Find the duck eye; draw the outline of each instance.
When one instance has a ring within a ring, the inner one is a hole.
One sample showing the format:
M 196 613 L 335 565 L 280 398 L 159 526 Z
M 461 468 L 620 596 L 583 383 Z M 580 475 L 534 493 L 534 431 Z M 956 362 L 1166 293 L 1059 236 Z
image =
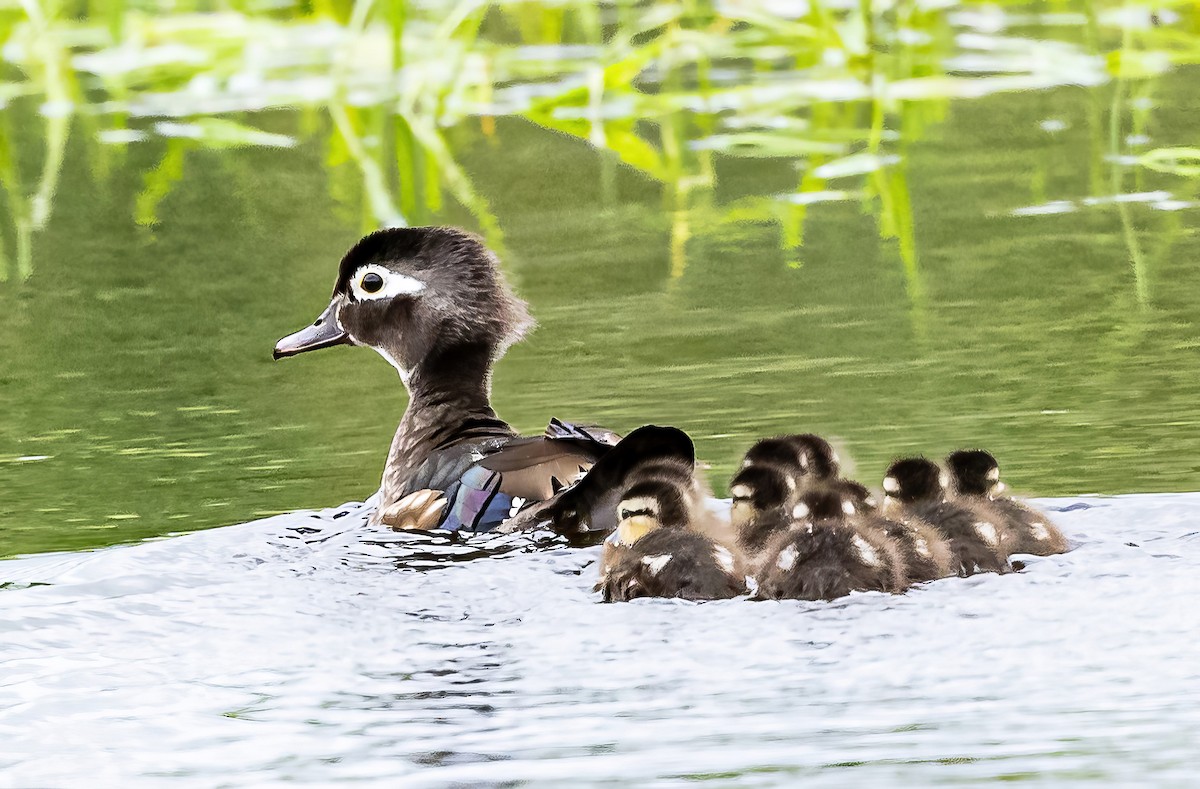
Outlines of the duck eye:
M 373 272 L 369 272 L 363 276 L 360 285 L 364 292 L 371 293 L 375 293 L 381 290 L 384 284 L 383 278 L 377 273 Z

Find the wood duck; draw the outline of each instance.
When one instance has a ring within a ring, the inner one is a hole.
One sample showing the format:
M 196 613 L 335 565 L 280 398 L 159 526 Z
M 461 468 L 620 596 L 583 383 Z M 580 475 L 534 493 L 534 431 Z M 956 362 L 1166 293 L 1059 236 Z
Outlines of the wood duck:
M 744 570 L 738 557 L 728 548 L 697 530 L 696 518 L 703 515 L 703 502 L 698 502 L 692 481 L 673 476 L 652 474 L 634 482 L 622 495 L 617 507 L 618 525 L 606 543 L 598 587 L 605 602 L 627 601 L 643 597 L 679 598 L 699 601 L 731 598 L 747 593 Z M 641 471 L 632 476 L 642 477 Z
M 931 525 L 948 540 L 952 559 L 952 569 L 960 576 L 968 576 L 981 572 L 1008 573 L 1011 569 L 1004 546 L 1007 539 L 1005 524 L 992 511 L 955 497 L 947 489 L 950 477 L 935 464 L 924 458 L 909 458 L 896 461 L 890 466 L 883 481 L 883 487 L 886 495 L 882 515 L 909 524 L 923 521 Z
M 395 367 L 409 394 L 409 403 L 393 439 L 382 477 L 379 506 L 373 520 L 398 528 L 438 528 L 476 532 L 492 531 L 532 503 L 550 498 L 581 477 L 619 441 L 611 431 L 552 420 L 543 436 L 523 437 L 496 415 L 490 402 L 491 367 L 533 324 L 525 303 L 515 296 L 505 281 L 496 258 L 478 238 L 455 228 L 424 227 L 381 230 L 362 238 L 342 258 L 331 301 L 314 323 L 278 341 L 273 352 L 275 360 L 340 344 L 369 346 Z
M 980 449 L 955 451 L 948 456 L 946 462 L 954 489 L 962 498 L 991 508 L 1004 520 L 1010 540 L 1005 546 L 1009 554 L 1020 553 L 1044 556 L 1066 552 L 1068 548 L 1067 540 L 1061 531 L 1047 516 L 1028 505 L 1002 494 L 1006 487 L 1000 478 L 999 464 L 989 452 Z
M 775 539 L 757 576 L 758 586 L 757 596 L 764 599 L 832 600 L 855 591 L 881 591 L 901 594 L 907 587 L 904 559 L 900 549 L 886 533 L 863 520 L 855 502 L 855 494 L 846 492 L 836 485 L 814 485 L 799 494 L 794 510 L 792 528 Z

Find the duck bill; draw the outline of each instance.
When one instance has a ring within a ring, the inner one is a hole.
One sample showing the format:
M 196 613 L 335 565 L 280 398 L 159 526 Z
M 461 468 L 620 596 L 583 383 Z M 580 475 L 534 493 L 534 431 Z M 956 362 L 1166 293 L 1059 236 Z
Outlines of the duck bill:
M 658 522 L 653 518 L 641 514 L 621 521 L 616 530 L 618 536 L 617 541 L 626 546 L 630 546 L 659 526 Z
M 275 346 L 272 356 L 275 360 L 340 344 L 351 344 L 349 337 L 341 327 L 338 318 L 339 299 L 335 298 L 313 324 L 302 329 L 279 340 Z
M 754 516 L 754 507 L 749 501 L 735 501 L 731 506 L 731 523 L 733 527 L 739 529 L 746 525 Z

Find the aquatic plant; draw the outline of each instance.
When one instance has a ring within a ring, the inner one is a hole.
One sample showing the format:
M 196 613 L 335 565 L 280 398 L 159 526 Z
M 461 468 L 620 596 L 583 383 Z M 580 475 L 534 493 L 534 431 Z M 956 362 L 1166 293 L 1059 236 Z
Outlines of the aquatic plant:
M 923 290 L 905 169 L 905 154 L 945 113 L 950 100 L 979 98 L 996 92 L 1120 81 L 1143 83 L 1180 64 L 1200 62 L 1193 3 L 1078 2 L 997 7 L 969 2 L 945 11 L 893 0 L 854 3 L 684 0 L 670 3 L 594 2 L 327 0 L 292 6 L 183 2 L 166 8 L 126 2 L 87 3 L 82 9 L 54 0 L 24 0 L 0 8 L 0 44 L 13 78 L 0 84 L 0 103 L 36 102 L 42 130 L 31 139 L 0 127 L 0 163 L 12 225 L 17 276 L 32 272 L 32 237 L 47 222 L 68 136 L 74 123 L 99 163 L 121 147 L 152 136 L 170 140 L 135 209 L 138 223 L 151 226 L 191 150 L 236 145 L 291 145 L 298 135 L 325 138 L 332 192 L 361 207 L 364 228 L 426 220 L 440 212 L 445 193 L 469 210 L 493 244 L 500 244 L 500 221 L 459 163 L 445 131 L 470 120 L 493 135 L 496 116 L 516 116 L 583 139 L 662 184 L 664 209 L 671 215 L 671 274 L 683 275 L 688 242 L 696 233 L 729 222 L 772 222 L 793 266 L 800 266 L 809 207 L 829 200 L 857 200 L 876 217 L 880 239 L 895 244 L 914 306 L 919 313 Z M 726 202 L 716 195 L 716 170 L 723 157 L 757 157 L 797 172 L 794 191 Z M 1190 153 L 1149 152 L 1137 160 L 1146 169 L 1187 171 Z M 302 110 L 282 132 L 260 129 L 264 110 Z M 19 146 L 41 146 L 42 167 L 35 178 L 18 167 Z M 1018 26 L 1034 21 L 1062 32 L 1056 41 L 1023 38 Z M 1117 101 L 1112 119 L 1130 109 Z

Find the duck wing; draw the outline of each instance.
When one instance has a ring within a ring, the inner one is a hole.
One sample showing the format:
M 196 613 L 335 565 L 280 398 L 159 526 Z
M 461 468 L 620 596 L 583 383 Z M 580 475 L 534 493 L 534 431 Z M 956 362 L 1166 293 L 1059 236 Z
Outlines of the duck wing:
M 686 433 L 674 427 L 646 425 L 632 431 L 595 462 L 593 466 L 572 485 L 536 504 L 521 511 L 502 527 L 501 531 L 512 532 L 546 526 L 578 545 L 596 544 L 617 527 L 617 506 L 631 476 L 639 466 L 663 461 L 685 463 L 690 467 L 695 463 L 694 445 Z
M 542 436 L 458 443 L 435 452 L 418 472 L 412 484 L 417 491 L 440 491 L 439 502 L 429 502 L 426 496 L 408 495 L 379 515 L 381 522 L 400 528 L 416 524 L 453 531 L 482 532 L 492 531 L 528 505 L 550 498 L 579 479 L 620 440 L 618 435 L 603 428 L 578 425 L 553 419 Z M 439 518 L 433 521 L 428 515 L 435 506 Z

